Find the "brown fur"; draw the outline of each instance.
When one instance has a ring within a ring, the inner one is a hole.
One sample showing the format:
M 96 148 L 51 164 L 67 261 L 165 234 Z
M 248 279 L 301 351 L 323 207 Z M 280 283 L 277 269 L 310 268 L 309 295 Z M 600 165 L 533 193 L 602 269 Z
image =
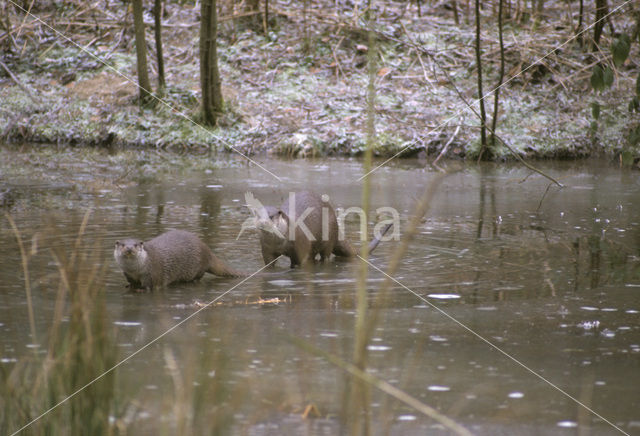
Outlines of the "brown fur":
M 194 281 L 200 279 L 205 273 L 209 273 L 225 277 L 243 276 L 215 256 L 209 248 L 195 234 L 180 230 L 170 230 L 146 242 L 136 239 L 128 239 L 116 242 L 114 252 L 114 258 L 122 270 L 132 289 L 144 289 L 151 290 L 165 287 L 173 283 Z
M 279 230 L 284 238 L 264 229 L 269 226 L 262 225 L 260 236 L 262 252 L 264 263 L 268 264 L 281 255 L 290 257 L 291 267 L 302 265 L 320 255 L 321 261 L 328 260 L 331 254 L 341 257 L 355 257 L 358 252 L 347 240 L 338 240 L 338 225 L 335 211 L 330 203 L 322 201 L 321 196 L 314 192 L 304 191 L 295 194 L 295 210 L 290 211 L 289 198 L 278 208 L 269 206 L 265 208 L 270 221 L 270 226 Z M 304 219 L 304 223 L 315 240 L 310 240 L 300 226 L 296 227 L 295 236 L 293 240 L 289 234 L 289 222 L 297 220 L 308 208 L 313 209 Z M 323 209 L 328 223 L 326 239 L 322 237 L 322 230 Z M 369 247 L 370 253 L 378 244 L 380 239 L 376 238 L 371 243 Z M 385 228 L 383 235 L 390 227 L 390 225 Z

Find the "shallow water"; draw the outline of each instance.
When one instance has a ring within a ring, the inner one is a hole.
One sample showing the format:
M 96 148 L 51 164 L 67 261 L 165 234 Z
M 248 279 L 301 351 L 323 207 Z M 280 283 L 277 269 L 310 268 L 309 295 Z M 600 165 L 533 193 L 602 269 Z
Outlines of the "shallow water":
M 640 433 L 640 174 L 596 161 L 542 164 L 543 169 L 566 185 L 561 189 L 515 165 L 468 166 L 444 179 L 397 272 L 390 296 L 385 302 L 369 348 L 369 371 L 457 421 L 475 434 L 603 434 Z M 74 188 L 75 181 L 45 182 L 9 181 L 23 193 L 11 212 L 29 247 L 34 236 L 39 248 L 30 261 L 37 333 L 43 339 L 51 322 L 58 284 L 57 269 L 48 249 L 53 243 L 72 248 L 85 211 L 92 209 L 85 236 L 107 263 L 106 314 L 117 331 L 118 361 L 153 342 L 117 369 L 119 401 L 136 404 L 126 420 L 133 432 L 156 432 L 172 428 L 179 389 L 210 382 L 217 386 L 215 407 L 229 409 L 233 434 L 337 434 L 345 381 L 343 370 L 298 348 L 290 339 L 297 337 L 320 349 L 350 360 L 353 347 L 357 262 L 334 262 L 291 271 L 282 259 L 275 269 L 243 282 L 206 275 L 199 283 L 178 285 L 154 294 L 130 294 L 112 256 L 114 240 L 132 235 L 146 240 L 170 228 L 191 229 L 233 267 L 252 272 L 263 266 L 256 232 L 250 230 L 235 239 L 249 212 L 243 205 L 245 192 L 250 191 L 265 204 L 280 204 L 289 190 L 313 189 L 329 195 L 333 204 L 344 208 L 360 205 L 362 164 L 359 160 L 293 161 L 263 160 L 262 165 L 283 178 L 280 182 L 259 168 L 239 165 L 208 172 L 188 171 L 117 190 Z M 5 217 L 0 218 L 0 360 L 6 366 L 32 350 L 19 250 Z M 373 175 L 372 211 L 385 205 L 399 210 L 403 230 L 416 200 L 439 174 L 414 161 L 396 161 Z M 373 389 L 371 400 L 374 434 L 448 434 L 438 423 Z M 371 261 L 383 270 L 398 241 L 381 242 Z M 377 295 L 384 276 L 371 268 L 366 288 L 372 298 Z M 358 244 L 358 224 L 347 221 L 347 236 Z M 321 416 L 304 420 L 299 416 L 312 403 Z M 180 322 L 179 326 L 156 341 L 158 337 Z M 172 358 L 178 373 L 170 371 Z

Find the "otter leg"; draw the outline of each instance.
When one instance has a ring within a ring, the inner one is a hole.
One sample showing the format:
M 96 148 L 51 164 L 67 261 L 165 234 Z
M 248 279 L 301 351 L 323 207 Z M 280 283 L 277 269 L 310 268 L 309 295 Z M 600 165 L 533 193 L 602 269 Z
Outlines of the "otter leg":
M 275 267 L 275 263 L 276 262 L 272 263 L 278 256 L 277 254 L 271 251 L 267 250 L 263 248 L 262 250 L 262 254 L 265 265 L 267 265 L 271 264 L 270 266 L 271 268 Z
M 338 257 L 355 257 L 357 254 L 357 250 L 352 246 L 350 242 L 346 240 L 338 240 L 333 250 L 333 254 Z
M 301 231 L 296 233 L 297 240 L 293 243 L 293 247 L 288 253 L 291 260 L 291 267 L 293 267 L 306 264 L 309 261 L 313 261 L 315 256 L 313 252 L 313 248 L 312 244 Z
M 128 283 L 128 286 L 131 291 L 135 291 L 138 290 L 143 289 L 143 287 L 141 281 L 139 280 L 134 279 L 133 277 L 126 273 L 124 273 L 124 275 Z
M 291 264 L 290 262 L 290 267 L 293 268 L 297 266 L 301 265 L 301 261 L 297 253 L 295 251 L 291 253 L 290 258 Z
M 324 262 L 329 260 L 333 250 L 333 248 L 329 243 L 325 243 L 322 247 L 319 254 L 320 254 L 320 262 Z
M 147 290 L 151 292 L 154 290 L 153 282 L 150 277 L 146 277 L 145 279 L 144 276 L 141 280 L 140 285 L 140 289 L 145 290 Z

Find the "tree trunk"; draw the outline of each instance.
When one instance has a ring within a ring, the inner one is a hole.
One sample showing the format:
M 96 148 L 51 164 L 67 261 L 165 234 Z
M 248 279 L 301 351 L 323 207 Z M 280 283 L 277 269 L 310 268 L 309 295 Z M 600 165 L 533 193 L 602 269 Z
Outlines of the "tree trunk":
M 579 3 L 579 16 L 578 21 L 579 19 L 578 25 L 575 32 L 580 46 L 583 46 L 583 38 L 582 31 L 583 23 L 584 1 L 585 0 L 580 0 Z
M 162 28 L 161 20 L 162 10 L 162 0 L 155 0 L 154 5 L 154 27 L 156 50 L 158 73 L 158 92 L 162 95 L 166 86 L 165 79 L 163 55 L 161 34 Z
M 217 9 L 216 0 L 203 0 L 201 4 L 200 54 L 200 66 L 202 98 L 202 108 L 203 122 L 208 125 L 212 126 L 216 124 L 217 118 L 223 111 L 223 101 L 221 91 L 221 81 L 218 67 L 217 50 Z
M 486 156 L 486 158 L 490 158 L 489 153 L 487 153 L 486 124 L 486 115 L 483 96 L 482 79 L 482 66 L 481 61 L 480 38 L 480 0 L 475 0 L 476 28 L 476 38 L 475 45 L 477 69 L 477 82 L 479 103 L 480 107 L 481 123 L 481 149 L 479 155 L 479 160 Z
M 137 64 L 138 84 L 140 92 L 140 100 L 142 105 L 150 103 L 152 91 L 147 70 L 146 44 L 143 17 L 142 4 L 142 0 L 132 0 L 133 10 L 133 15 L 135 35 L 137 60 Z
M 459 25 L 459 17 L 457 4 L 457 0 L 452 0 L 452 10 L 453 8 L 454 21 L 456 25 Z
M 499 92 L 503 82 L 505 66 L 504 53 L 503 30 L 503 0 L 499 0 L 498 11 L 498 26 L 500 50 L 500 67 L 499 78 L 494 93 L 494 103 L 492 123 L 490 138 L 490 144 L 492 149 L 495 149 L 495 134 L 499 109 Z
M 269 4 L 268 0 L 264 0 L 263 24 L 264 31 L 264 35 L 267 36 L 268 34 L 268 29 L 269 13 L 268 15 Z
M 604 18 L 606 14 L 607 10 L 607 4 L 606 0 L 595 0 L 596 7 L 596 11 L 594 29 L 593 45 L 592 48 L 595 52 L 598 48 L 597 48 L 604 26 L 605 22 Z

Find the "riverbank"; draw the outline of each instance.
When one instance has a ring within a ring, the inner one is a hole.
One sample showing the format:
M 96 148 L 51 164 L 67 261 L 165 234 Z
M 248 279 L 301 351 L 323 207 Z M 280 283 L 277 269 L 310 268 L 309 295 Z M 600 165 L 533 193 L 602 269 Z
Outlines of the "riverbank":
M 220 65 L 226 112 L 215 129 L 206 129 L 199 122 L 199 68 L 198 57 L 199 7 L 167 3 L 163 24 L 167 85 L 165 94 L 152 109 L 139 109 L 137 98 L 134 45 L 131 17 L 120 4 L 104 4 L 104 11 L 96 10 L 95 27 L 81 25 L 91 20 L 85 15 L 68 19 L 76 11 L 52 10 L 46 3 L 33 13 L 49 23 L 69 21 L 68 26 L 55 25 L 61 35 L 27 18 L 22 39 L 15 34 L 15 47 L 2 40 L 10 48 L 2 59 L 10 72 L 0 71 L 0 138 L 12 143 L 21 141 L 114 148 L 156 148 L 177 151 L 222 150 L 250 155 L 271 154 L 300 157 L 362 154 L 366 144 L 367 34 L 356 25 L 352 9 L 313 5 L 304 16 L 292 5 L 271 1 L 272 15 L 268 36 L 237 24 L 222 7 L 219 40 Z M 505 23 L 505 85 L 501 88 L 497 132 L 520 156 L 532 158 L 572 158 L 602 155 L 631 162 L 640 157 L 640 148 L 629 136 L 638 124 L 637 115 L 627 111 L 638 71 L 637 44 L 633 44 L 629 60 L 617 69 L 613 87 L 597 95 L 590 90 L 589 79 L 593 62 L 606 61 L 605 53 L 590 53 L 574 40 L 555 50 L 575 35 L 563 11 L 564 3 L 545 5 L 546 15 L 538 23 L 510 20 Z M 460 11 L 460 23 L 455 25 L 451 11 L 435 5 L 418 15 L 414 6 L 390 2 L 378 14 L 378 65 L 376 69 L 376 140 L 374 154 L 381 157 L 401 156 L 476 158 L 479 148 L 479 121 L 464 103 L 473 101 L 476 90 L 476 68 L 473 51 L 473 11 Z M 499 60 L 498 38 L 490 10 L 486 10 L 483 36 L 485 94 L 497 83 Z M 593 124 L 591 105 L 595 100 L 602 106 L 597 126 Z M 507 147 L 497 147 L 497 159 L 513 158 Z M 633 26 L 631 20 L 618 16 L 622 31 Z M 10 22 L 18 26 L 23 17 L 11 10 Z M 152 26 L 147 27 L 147 42 L 153 44 Z M 485 101 L 490 118 L 493 96 Z M 610 35 L 606 35 L 603 47 L 608 47 Z M 150 65 L 155 68 L 152 46 Z

